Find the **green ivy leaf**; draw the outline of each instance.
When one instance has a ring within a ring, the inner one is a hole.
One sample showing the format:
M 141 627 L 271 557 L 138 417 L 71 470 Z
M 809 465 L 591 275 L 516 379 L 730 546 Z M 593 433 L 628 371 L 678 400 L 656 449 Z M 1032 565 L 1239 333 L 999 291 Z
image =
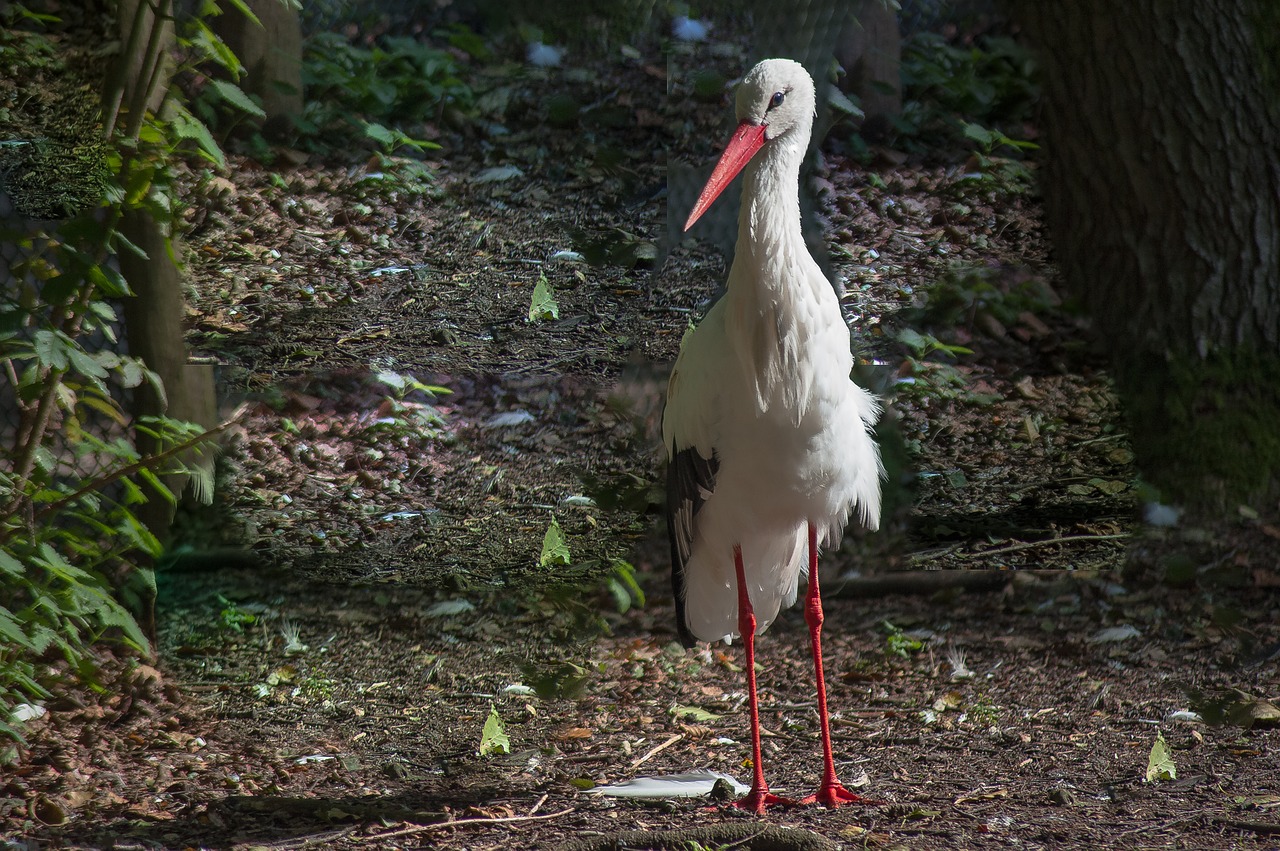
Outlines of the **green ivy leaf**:
M 720 714 L 714 713 L 700 707 L 687 705 L 675 704 L 670 710 L 670 714 L 677 718 L 689 718 L 696 722 L 709 722 L 718 720 L 722 717 Z
M 1158 732 L 1156 740 L 1152 747 L 1149 757 L 1146 778 L 1148 782 L 1168 781 L 1176 779 L 1176 767 L 1172 759 L 1171 751 L 1163 737 L 1162 733 Z
M 527 321 L 532 322 L 536 321 L 559 320 L 559 308 L 549 283 L 544 273 L 540 271 L 538 282 L 533 292 Z
M 563 533 L 557 521 L 553 517 L 546 531 L 539 560 L 539 567 L 544 568 L 551 566 L 567 566 L 571 564 L 571 555 Z
M 496 753 L 501 754 L 507 754 L 511 752 L 510 740 L 505 730 L 505 726 L 495 707 L 491 705 L 490 712 L 483 727 L 479 749 L 480 756 L 488 756 Z

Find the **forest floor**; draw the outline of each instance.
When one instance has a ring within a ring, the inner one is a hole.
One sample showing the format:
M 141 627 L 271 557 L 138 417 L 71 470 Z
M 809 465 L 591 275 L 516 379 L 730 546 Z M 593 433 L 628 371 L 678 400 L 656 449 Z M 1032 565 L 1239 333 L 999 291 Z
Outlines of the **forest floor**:
M 708 161 L 726 137 L 730 97 L 697 100 L 687 71 L 696 64 L 736 76 L 748 58 L 724 42 L 557 69 L 473 69 L 502 118 L 461 132 L 442 128 L 429 184 L 389 162 L 337 162 L 284 150 L 270 167 L 235 157 L 226 172 L 188 175 L 191 345 L 220 362 L 220 387 L 240 423 L 224 449 L 217 520 L 193 532 L 187 556 L 161 577 L 157 658 L 149 665 L 105 660 L 106 690 L 67 698 L 30 723 L 24 759 L 0 778 L 0 848 L 423 848 L 675 847 L 617 832 L 700 828 L 704 847 L 740 847 L 762 825 L 795 828 L 770 848 L 1280 848 L 1280 579 L 1278 519 L 1248 509 L 1219 522 L 1144 528 L 1122 413 L 1079 319 L 1063 308 L 1035 193 L 1015 176 L 882 149 L 863 165 L 835 140 L 825 147 L 812 187 L 868 381 L 891 402 L 881 437 L 891 471 L 885 529 L 828 553 L 826 655 L 838 771 L 870 803 L 838 809 L 776 809 L 756 819 L 705 798 L 642 802 L 591 793 L 597 785 L 708 768 L 747 780 L 749 741 L 739 648 L 678 646 L 659 516 L 661 451 L 656 433 L 666 372 L 688 322 L 702 311 L 724 276 L 718 257 L 700 243 L 667 238 L 663 184 L 668 155 Z M 808 635 L 798 609 L 783 615 L 758 644 L 765 769 L 777 792 L 800 797 L 816 786 L 820 768 Z M 583 108 L 571 123 L 550 123 L 546 105 L 567 91 Z M 540 280 L 555 299 L 557 318 L 529 317 Z M 565 560 L 543 548 L 553 518 L 570 554 Z M 914 593 L 900 578 L 905 568 L 934 570 Z M 1170 763 L 1151 758 L 1161 736 Z

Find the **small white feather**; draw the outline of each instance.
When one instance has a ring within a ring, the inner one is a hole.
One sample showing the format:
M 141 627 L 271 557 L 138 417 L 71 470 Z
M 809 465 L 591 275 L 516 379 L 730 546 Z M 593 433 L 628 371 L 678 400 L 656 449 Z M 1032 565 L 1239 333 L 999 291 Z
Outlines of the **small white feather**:
M 749 791 L 748 787 L 729 775 L 707 769 L 700 769 L 671 775 L 636 777 L 621 783 L 594 787 L 589 793 L 615 797 L 638 798 L 674 798 L 708 796 L 717 781 L 723 779 L 732 786 L 735 795 L 743 795 Z
M 708 34 L 709 28 L 706 23 L 684 16 L 676 16 L 673 21 L 672 29 L 674 37 L 682 41 L 697 42 L 705 40 Z
M 564 49 L 538 42 L 532 42 L 527 46 L 526 57 L 528 62 L 538 67 L 559 67 L 564 54 Z

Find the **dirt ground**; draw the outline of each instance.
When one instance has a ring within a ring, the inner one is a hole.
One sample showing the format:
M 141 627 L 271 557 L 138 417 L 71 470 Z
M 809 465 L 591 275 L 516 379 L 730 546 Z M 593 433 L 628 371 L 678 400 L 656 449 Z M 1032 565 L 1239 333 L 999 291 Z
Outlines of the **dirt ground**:
M 878 152 L 864 166 L 830 143 L 813 180 L 831 256 L 870 383 L 892 400 L 881 442 L 892 464 L 886 532 L 857 535 L 824 558 L 827 663 L 838 771 L 869 803 L 838 809 L 775 809 L 759 820 L 705 799 L 637 802 L 590 793 L 595 785 L 706 768 L 749 780 L 749 741 L 739 647 L 678 647 L 659 515 L 661 462 L 655 435 L 667 365 L 724 274 L 713 251 L 696 243 L 665 245 L 663 178 L 668 153 L 698 162 L 722 143 L 729 100 L 697 101 L 685 72 L 695 64 L 740 73 L 742 50 L 720 42 L 551 70 L 524 69 L 481 84 L 512 87 L 501 133 L 442 131 L 430 190 L 386 178 L 377 165 L 285 156 L 268 168 L 237 157 L 225 175 L 190 174 L 191 345 L 220 363 L 220 387 L 241 422 L 224 451 L 218 515 L 188 525 L 185 557 L 160 579 L 158 658 L 148 665 L 104 659 L 106 690 L 65 698 L 32 723 L 24 760 L 0 777 L 0 848 L 437 848 L 676 847 L 674 838 L 622 836 L 618 832 L 688 830 L 706 848 L 1280 848 L 1280 569 L 1276 510 L 1158 529 L 1140 525 L 1135 471 L 1121 410 L 1079 318 L 1064 309 L 1034 193 L 972 179 L 972 164 Z M 775 791 L 799 797 L 814 789 L 821 771 L 807 631 L 792 609 L 758 642 L 765 769 Z M 567 88 L 588 108 L 571 127 L 546 122 L 546 97 Z M 571 567 L 538 563 L 553 517 L 569 548 Z M 558 319 L 527 319 L 540 276 L 558 300 Z M 956 359 L 920 354 L 924 334 L 973 351 Z M 490 713 L 500 718 L 509 744 L 480 753 Z M 1158 735 L 1170 751 L 1164 779 L 1147 780 Z M 404 384 L 404 377 L 450 390 L 429 395 Z M 632 564 L 646 601 L 626 590 Z M 750 841 L 767 824 L 794 830 Z

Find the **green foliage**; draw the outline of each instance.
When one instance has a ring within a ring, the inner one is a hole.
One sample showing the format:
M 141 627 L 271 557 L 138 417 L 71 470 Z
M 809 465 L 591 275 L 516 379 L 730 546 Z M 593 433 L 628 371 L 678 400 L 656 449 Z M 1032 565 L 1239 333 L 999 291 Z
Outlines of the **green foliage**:
M 305 112 L 299 129 L 313 146 L 323 148 L 350 140 L 354 134 L 365 135 L 364 122 L 412 125 L 440 121 L 451 113 L 470 113 L 475 103 L 472 91 L 460 77 L 457 61 L 449 51 L 409 37 L 389 36 L 373 47 L 359 47 L 337 33 L 319 33 L 310 37 L 304 47 L 303 82 L 307 95 Z M 470 32 L 459 27 L 446 36 L 450 42 L 463 45 L 469 52 L 484 52 L 483 44 Z
M 494 754 L 509 754 L 511 750 L 510 740 L 506 732 L 504 724 L 495 707 L 491 705 L 490 712 L 483 727 L 479 747 L 480 756 L 488 756 Z
M 544 568 L 556 566 L 569 566 L 573 561 L 565 537 L 557 520 L 552 518 L 545 533 L 539 560 L 539 567 Z
M 197 120 L 176 105 L 170 120 L 120 110 L 103 116 L 108 138 L 93 122 L 76 131 L 88 134 L 75 145 L 101 148 L 102 179 L 96 194 L 75 207 L 80 211 L 61 223 L 29 221 L 0 234 L 20 250 L 0 297 L 0 374 L 17 406 L 18 421 L 12 442 L 0 448 L 0 566 L 5 590 L 0 619 L 0 735 L 20 735 L 7 721 L 14 703 L 48 696 L 60 657 L 71 676 L 92 676 L 92 644 L 110 638 L 138 651 L 148 650 L 148 638 L 116 596 L 118 585 L 150 585 L 143 564 L 159 556 L 161 544 L 136 515 L 137 507 L 150 499 L 177 500 L 164 478 L 177 472 L 207 483 L 207 474 L 193 464 L 210 435 L 194 425 L 162 417 L 133 420 L 120 400 L 130 392 L 144 390 L 164 399 L 161 381 L 140 359 L 118 352 L 116 302 L 132 294 L 114 258 L 124 250 L 142 254 L 119 230 L 126 211 L 150 216 L 164 228 L 177 222 L 168 162 L 183 151 L 220 163 L 221 152 Z M 0 49 L 21 40 L 21 51 L 0 50 L 9 71 L 29 58 L 48 79 L 76 91 L 93 91 L 92 85 L 79 85 L 62 49 L 37 32 L 0 40 Z M 138 435 L 157 449 L 144 457 L 129 436 Z M 123 104 L 123 83 L 118 81 L 105 102 Z
M 538 281 L 533 292 L 527 318 L 528 322 L 551 320 L 559 320 L 559 306 L 544 272 L 540 271 Z
M 590 671 L 572 661 L 564 659 L 549 659 L 536 662 L 531 660 L 521 665 L 522 677 L 525 683 L 532 688 L 538 697 L 545 700 L 562 699 L 577 699 L 583 695 L 592 675 Z
M 941 138 L 959 142 L 958 133 L 968 121 L 986 126 L 1016 126 L 1031 119 L 1039 96 L 1036 64 L 1032 54 L 1012 39 L 1003 37 L 985 38 L 970 46 L 954 46 L 937 33 L 919 33 L 905 40 L 902 51 L 903 111 L 895 127 L 905 141 L 936 146 Z M 957 128 L 957 117 L 963 123 Z
M 886 648 L 886 654 L 907 658 L 911 655 L 923 649 L 923 642 L 905 634 L 902 629 L 886 620 L 881 623 L 887 633 Z
M 619 560 L 614 563 L 613 572 L 605 579 L 605 583 L 615 602 L 619 614 L 625 613 L 633 607 L 643 607 L 645 603 L 645 595 L 637 580 L 634 566 L 625 561 Z
M 976 169 L 965 175 L 951 186 L 951 191 L 962 196 L 969 192 L 971 185 L 1013 194 L 1031 191 L 1034 182 L 1032 172 L 1024 160 L 995 154 L 1001 149 L 1006 147 L 1016 155 L 1036 150 L 1040 146 L 1028 141 L 1012 139 L 999 131 L 989 129 L 973 123 L 963 123 L 963 137 L 977 145 L 973 158 Z
M 1150 751 L 1145 777 L 1148 783 L 1176 780 L 1176 767 L 1172 758 L 1172 753 L 1160 731 Z
M 1043 279 L 1032 277 L 1007 281 L 1002 279 L 1000 270 L 985 266 L 958 264 L 949 269 L 947 273 L 918 293 L 918 303 L 902 315 L 906 322 L 927 327 L 951 327 L 971 324 L 979 313 L 987 312 L 1003 325 L 1014 325 L 1023 312 L 1044 313 L 1057 306 L 1057 296 Z
M 250 626 L 257 622 L 257 616 L 251 612 L 240 608 L 237 604 L 222 595 L 218 595 L 218 600 L 222 605 L 218 619 L 223 629 L 231 632 L 242 633 L 245 626 Z
M 375 381 L 387 388 L 388 392 L 380 409 L 381 416 L 359 433 L 375 442 L 387 435 L 421 441 L 437 439 L 444 435 L 445 420 L 433 403 L 437 396 L 451 394 L 451 390 L 441 386 L 424 384 L 411 375 L 398 373 L 390 370 L 382 370 L 374 376 Z
M 912 379 L 900 384 L 898 390 L 907 396 L 959 399 L 980 404 L 990 404 L 998 399 L 970 391 L 964 373 L 949 361 L 974 353 L 966 347 L 941 342 L 926 329 L 934 328 L 975 327 L 984 316 L 1006 326 L 1016 324 L 1023 313 L 1041 314 L 1057 306 L 1057 298 L 1046 282 L 1038 278 L 1005 278 L 998 269 L 981 266 L 956 265 L 940 278 L 918 291 L 916 305 L 898 314 L 903 327 L 892 335 L 910 352 L 905 359 Z

